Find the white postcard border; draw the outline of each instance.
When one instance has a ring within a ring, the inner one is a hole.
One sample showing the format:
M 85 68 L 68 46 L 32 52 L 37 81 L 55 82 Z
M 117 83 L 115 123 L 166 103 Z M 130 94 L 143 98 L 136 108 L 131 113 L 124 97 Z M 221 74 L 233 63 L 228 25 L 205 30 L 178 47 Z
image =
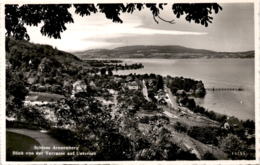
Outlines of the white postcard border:
M 38 0 L 1 0 L 0 5 L 0 69 L 0 101 L 0 105 L 1 109 L 0 113 L 0 117 L 1 122 L 0 127 L 0 139 L 1 137 L 0 146 L 0 158 L 2 164 L 64 164 L 141 164 L 161 164 L 165 165 L 172 164 L 188 164 L 193 165 L 202 164 L 200 165 L 209 164 L 223 164 L 227 165 L 232 164 L 256 164 L 260 164 L 260 100 L 260 43 L 259 45 L 260 38 L 259 31 L 260 25 L 260 21 L 259 17 L 260 13 L 259 9 L 260 4 L 260 0 L 176 0 L 172 1 L 168 0 L 164 0 L 160 1 L 156 0 L 87 0 L 46 0 L 42 1 Z M 256 141 L 256 160 L 228 160 L 206 161 L 142 161 L 74 161 L 52 161 L 46 162 L 42 161 L 36 162 L 14 162 L 5 160 L 6 155 L 5 152 L 6 147 L 5 134 L 6 129 L 5 116 L 5 52 L 5 22 L 4 5 L 7 4 L 27 4 L 25 3 L 35 4 L 50 3 L 48 4 L 69 3 L 119 3 L 117 2 L 126 3 L 130 2 L 135 3 L 139 2 L 170 3 L 184 2 L 197 3 L 215 2 L 220 3 L 254 3 L 255 16 L 254 20 L 255 26 L 255 109 Z

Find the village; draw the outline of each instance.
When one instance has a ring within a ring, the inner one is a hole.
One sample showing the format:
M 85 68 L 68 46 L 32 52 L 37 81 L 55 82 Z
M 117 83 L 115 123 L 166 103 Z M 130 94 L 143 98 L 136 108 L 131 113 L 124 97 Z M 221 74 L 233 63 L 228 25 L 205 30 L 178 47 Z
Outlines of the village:
M 163 83 L 163 87 L 155 92 L 153 91 L 156 86 L 156 79 L 148 78 L 141 79 L 137 75 L 121 76 L 117 75 L 113 76 L 109 76 L 105 74 L 106 83 L 101 84 L 96 77 L 88 83 L 80 78 L 74 82 L 69 83 L 65 80 L 61 88 L 69 92 L 65 95 L 55 94 L 49 85 L 34 84 L 31 91 L 25 99 L 24 103 L 25 107 L 37 109 L 53 128 L 66 129 L 76 131 L 77 129 L 75 123 L 68 122 L 60 124 L 59 117 L 53 108 L 59 101 L 59 110 L 71 108 L 62 101 L 65 97 L 69 96 L 72 100 L 78 98 L 78 95 L 88 95 L 89 90 L 90 91 L 95 93 L 94 99 L 106 110 L 110 111 L 111 119 L 118 121 L 122 132 L 131 139 L 135 139 L 135 130 L 129 131 L 130 123 L 126 123 L 125 118 L 131 116 L 132 123 L 141 133 L 144 137 L 150 137 L 155 143 L 159 135 L 160 136 L 162 129 L 168 130 L 173 138 L 171 139 L 173 143 L 178 144 L 180 148 L 193 154 L 195 154 L 198 159 L 203 159 L 203 155 L 211 153 L 217 159 L 227 159 L 228 155 L 216 147 L 213 147 L 212 144 L 204 144 L 186 134 L 187 130 L 194 127 L 206 127 L 221 128 L 221 130 L 228 131 L 233 127 L 237 127 L 239 123 L 226 120 L 223 124 L 198 113 L 195 113 L 182 103 L 183 95 L 190 95 L 194 92 L 192 90 L 186 93 L 183 89 L 176 91 L 176 95 L 173 95 L 170 89 Z M 153 92 L 154 96 L 150 97 L 149 93 Z M 52 91 L 54 93 L 49 93 L 48 91 Z
M 7 79 L 15 84 L 8 84 L 7 111 L 7 130 L 15 130 L 19 133 L 19 129 L 36 130 L 47 137 L 56 139 L 60 145 L 79 146 L 81 152 L 96 153 L 92 155 L 74 155 L 67 157 L 50 157 L 54 160 L 130 160 L 182 160 L 187 158 L 192 160 L 239 159 L 249 159 L 254 157 L 254 151 L 255 135 L 252 121 L 242 121 L 237 118 L 215 113 L 196 104 L 193 98 L 206 96 L 206 90 L 202 81 L 179 77 L 164 76 L 153 74 L 142 74 L 117 75 L 112 72 L 116 67 L 101 61 L 100 66 L 96 60 L 93 67 L 86 61 L 82 61 L 76 58 L 68 63 L 59 60 L 61 58 L 34 56 L 24 58 L 25 62 L 20 64 L 11 50 L 10 57 L 7 61 Z M 235 155 L 231 152 L 240 143 L 238 150 L 244 151 L 244 155 Z M 11 91 L 22 90 L 19 94 L 24 94 L 24 98 L 19 98 Z M 52 54 L 60 54 L 55 50 L 48 48 L 48 52 Z M 136 68 L 141 64 L 127 66 Z

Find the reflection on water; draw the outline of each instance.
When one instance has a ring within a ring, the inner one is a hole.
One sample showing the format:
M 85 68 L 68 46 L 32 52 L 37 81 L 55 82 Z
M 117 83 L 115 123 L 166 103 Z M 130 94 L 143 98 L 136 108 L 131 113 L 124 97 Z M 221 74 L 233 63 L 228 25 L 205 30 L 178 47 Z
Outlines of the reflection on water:
M 130 70 L 118 71 L 114 74 L 126 74 L 133 73 L 140 74 L 151 73 L 160 74 L 164 76 L 168 75 L 173 76 L 182 76 L 187 78 L 191 78 L 199 80 L 202 80 L 207 88 L 213 88 L 211 87 L 220 88 L 243 88 L 243 91 L 207 91 L 207 94 L 204 99 L 197 99 L 196 101 L 207 109 L 215 111 L 221 113 L 235 116 L 241 119 L 254 119 L 254 59 L 178 59 L 171 60 L 173 59 L 126 59 L 125 62 L 129 64 L 134 63 L 141 63 L 144 65 L 144 69 L 134 70 Z

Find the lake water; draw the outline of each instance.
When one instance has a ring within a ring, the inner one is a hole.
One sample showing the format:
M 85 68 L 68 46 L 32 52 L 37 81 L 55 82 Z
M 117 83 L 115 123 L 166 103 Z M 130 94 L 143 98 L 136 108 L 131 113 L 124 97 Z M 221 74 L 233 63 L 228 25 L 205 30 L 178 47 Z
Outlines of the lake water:
M 165 76 L 169 75 L 172 76 L 182 76 L 186 78 L 192 78 L 198 80 L 202 80 L 206 88 L 226 88 L 230 87 L 235 88 L 243 88 L 243 91 L 208 91 L 204 99 L 197 99 L 196 102 L 203 106 L 209 110 L 212 110 L 219 113 L 226 114 L 230 116 L 235 116 L 241 119 L 255 119 L 254 98 L 255 93 L 254 90 L 254 59 L 124 59 L 123 61 L 129 64 L 134 63 L 141 63 L 144 65 L 144 69 L 132 70 L 128 70 L 118 71 L 114 74 L 125 74 L 134 73 L 139 74 L 152 73 L 159 74 Z

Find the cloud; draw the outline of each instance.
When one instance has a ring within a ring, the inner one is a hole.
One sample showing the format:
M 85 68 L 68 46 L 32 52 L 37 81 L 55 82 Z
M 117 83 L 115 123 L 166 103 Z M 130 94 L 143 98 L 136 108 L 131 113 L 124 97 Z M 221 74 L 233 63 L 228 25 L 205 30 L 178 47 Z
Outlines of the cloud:
M 129 23 L 127 24 L 110 24 L 101 26 L 99 25 L 90 25 L 84 29 L 84 33 L 79 31 L 74 33 L 82 34 L 80 35 L 86 39 L 93 38 L 113 38 L 132 35 L 205 35 L 208 33 L 202 32 L 182 31 L 174 30 L 170 30 L 154 29 L 150 28 L 140 27 L 141 24 L 137 23 Z
M 115 42 L 111 40 L 118 38 L 124 38 L 136 36 L 142 36 L 165 35 L 203 35 L 208 34 L 203 32 L 182 31 L 176 30 L 170 30 L 156 29 L 145 27 L 142 20 L 138 19 L 138 17 L 134 19 L 130 19 L 122 24 L 118 23 L 111 23 L 111 21 L 104 18 L 99 15 L 95 16 L 97 17 L 92 17 L 88 20 L 79 17 L 75 18 L 75 23 L 67 25 L 67 30 L 61 34 L 62 39 L 52 39 L 45 37 L 40 34 L 40 27 L 29 27 L 27 28 L 33 42 L 45 44 L 50 44 L 62 50 L 69 51 L 79 51 L 88 49 L 99 48 L 104 48 L 121 46 L 123 43 Z M 135 44 L 130 41 L 129 44 Z
M 201 35 L 206 35 L 207 33 L 202 32 L 180 31 L 174 30 L 170 30 L 154 29 L 150 28 L 140 27 L 140 24 L 136 23 L 130 23 L 132 24 L 127 23 L 129 24 L 110 24 L 101 26 L 97 25 L 92 25 L 88 26 L 82 31 L 79 30 L 74 32 L 73 36 L 78 36 L 78 38 L 82 43 L 87 42 L 94 42 L 98 45 L 89 45 L 88 47 L 94 48 L 111 47 L 115 47 L 123 44 L 118 42 L 117 43 L 113 42 L 114 39 L 121 38 L 126 38 L 138 36 L 139 37 L 145 36 L 164 35 L 170 36 L 179 35 L 177 36 L 183 35 L 187 36 L 194 35 L 194 36 Z M 131 43 L 131 39 L 128 44 L 133 44 L 135 43 Z

